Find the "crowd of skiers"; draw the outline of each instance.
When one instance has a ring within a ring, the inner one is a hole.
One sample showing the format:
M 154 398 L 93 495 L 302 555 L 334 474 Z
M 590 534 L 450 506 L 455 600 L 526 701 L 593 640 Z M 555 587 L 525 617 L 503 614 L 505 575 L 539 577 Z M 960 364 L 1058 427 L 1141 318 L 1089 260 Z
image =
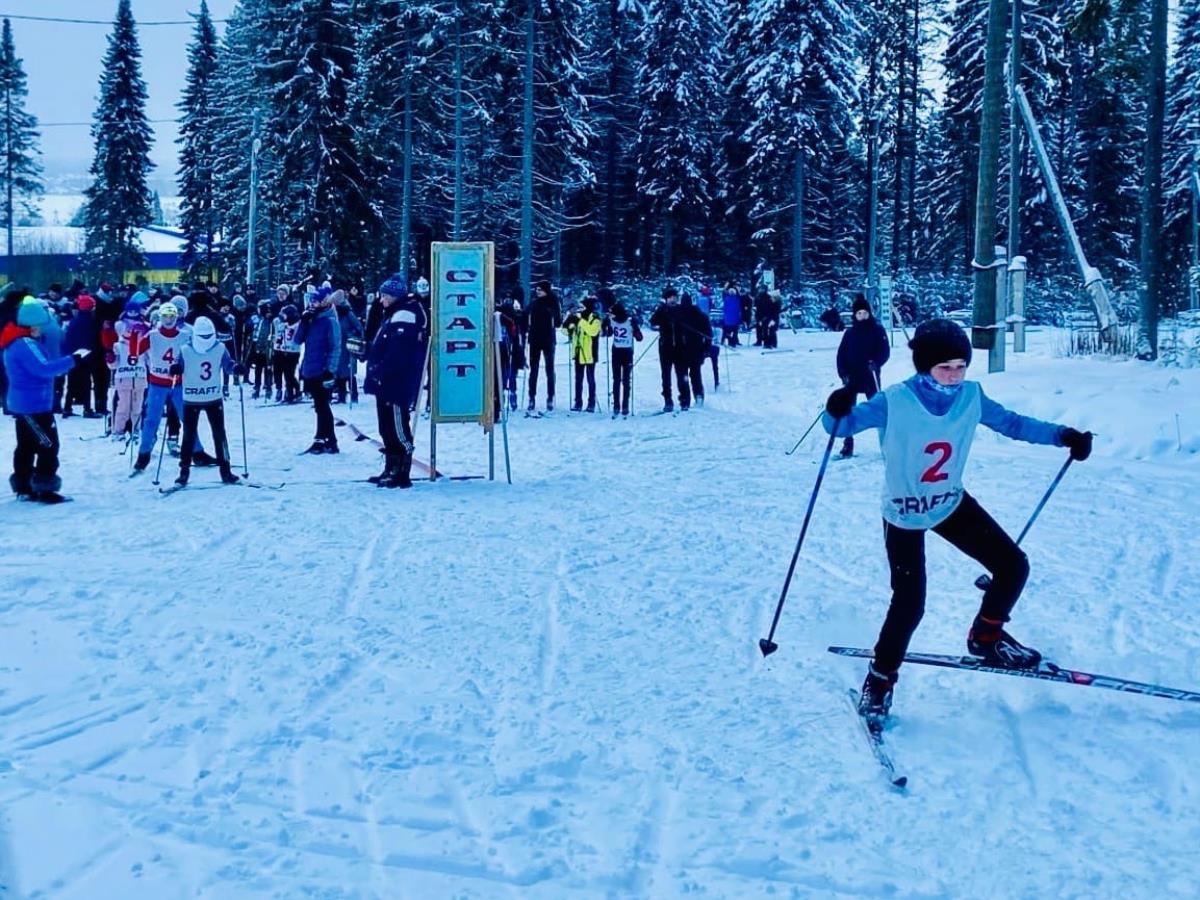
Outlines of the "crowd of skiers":
M 147 470 L 158 446 L 180 460 L 179 485 L 187 484 L 192 466 L 216 466 L 225 482 L 235 482 L 222 410 L 232 385 L 251 399 L 288 405 L 310 399 L 315 413 L 314 438 L 306 454 L 338 454 L 333 405 L 358 402 L 360 363 L 366 363 L 364 391 L 375 395 L 385 462 L 384 472 L 372 480 L 390 487 L 411 484 L 412 414 L 423 395 L 428 405 L 427 350 L 430 327 L 430 284 L 423 276 L 411 286 L 395 275 L 369 295 L 360 284 L 283 284 L 265 299 L 235 283 L 227 294 L 212 282 L 170 292 L 101 282 L 93 291 L 77 280 L 68 290 L 54 283 L 38 297 L 26 289 L 8 291 L 0 308 L 0 349 L 5 350 L 0 399 L 17 419 L 18 443 L 10 485 L 18 495 L 51 501 L 58 495 L 56 415 L 106 419 L 106 434 L 136 446 L 133 473 Z M 539 377 L 544 375 L 545 411 L 554 410 L 556 345 L 565 340 L 573 377 L 571 411 L 598 411 L 596 364 L 607 362 L 612 417 L 630 415 L 634 368 L 656 343 L 664 411 L 686 410 L 705 401 L 704 362 L 710 362 L 714 389 L 719 388 L 721 346 L 739 347 L 743 332 L 753 329 L 756 347 L 775 348 L 782 307 L 778 294 L 761 287 L 753 298 L 727 283 L 715 311 L 713 289 L 702 284 L 694 296 L 668 286 L 646 323 L 605 287 L 565 308 L 549 282 L 539 282 L 527 305 L 512 291 L 499 300 L 501 388 L 496 401 L 517 410 L 518 372 L 527 372 L 527 415 L 535 415 Z M 197 428 L 201 416 L 208 420 L 213 446 L 206 450 Z

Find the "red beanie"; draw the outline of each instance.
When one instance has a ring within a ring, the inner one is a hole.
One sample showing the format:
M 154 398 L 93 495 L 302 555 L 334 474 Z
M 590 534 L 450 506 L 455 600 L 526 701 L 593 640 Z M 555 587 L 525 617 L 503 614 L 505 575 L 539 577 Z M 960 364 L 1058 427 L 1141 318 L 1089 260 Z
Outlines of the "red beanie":
M 95 299 L 91 296 L 85 293 L 79 295 L 76 302 L 77 308 L 82 311 L 90 311 L 95 309 L 96 303 Z

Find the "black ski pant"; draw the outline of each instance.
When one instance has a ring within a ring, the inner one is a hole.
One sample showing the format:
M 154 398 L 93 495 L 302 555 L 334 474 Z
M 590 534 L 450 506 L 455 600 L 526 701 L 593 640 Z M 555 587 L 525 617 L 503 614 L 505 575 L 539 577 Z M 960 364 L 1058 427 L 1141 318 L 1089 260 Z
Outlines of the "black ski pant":
M 853 453 L 855 444 L 853 436 L 847 436 L 844 440 L 841 452 L 844 455 L 849 455 Z M 864 394 L 867 401 L 873 398 L 878 391 L 874 384 L 870 384 Z M 858 394 L 857 391 L 852 399 L 852 403 L 857 403 L 857 398 Z
M 595 410 L 596 401 L 595 363 L 583 363 L 576 361 L 574 365 L 574 408 L 582 408 L 582 392 L 584 380 L 586 378 L 588 389 L 588 395 L 587 410 Z
M 709 347 L 708 355 L 713 370 L 714 390 L 718 389 L 720 384 L 719 358 L 720 352 L 720 344 L 715 344 Z
M 196 445 L 197 434 L 199 419 L 202 412 L 206 415 L 213 441 L 215 455 L 222 472 L 230 469 L 230 456 L 224 418 L 223 401 L 219 400 L 213 402 L 198 404 L 184 404 L 182 442 L 180 452 L 180 471 L 185 472 L 190 470 Z
M 688 368 L 683 362 L 664 356 L 660 355 L 660 366 L 662 385 L 662 395 L 666 405 L 672 405 L 671 375 L 673 370 L 681 408 L 686 409 L 690 407 L 691 399 Z
M 325 386 L 323 379 L 319 376 L 315 378 L 305 378 L 304 383 L 304 389 L 312 398 L 316 415 L 316 430 L 315 439 L 336 442 L 336 436 L 334 428 L 334 418 L 331 407 L 332 390 Z
M 1023 589 L 1029 573 L 1028 558 L 973 497 L 964 492 L 962 501 L 949 517 L 931 530 L 988 570 L 992 579 L 991 585 L 984 593 L 978 614 L 993 621 L 1007 621 Z M 926 594 L 925 531 L 899 528 L 884 521 L 885 543 L 891 575 L 892 598 L 875 650 L 875 668 L 881 672 L 890 673 L 898 669 L 924 612 Z
M 391 455 L 412 451 L 414 440 L 411 422 L 411 412 L 406 408 L 392 404 L 376 395 L 377 421 L 385 453 Z
M 298 399 L 300 391 L 299 384 L 296 377 L 296 370 L 299 360 L 299 353 L 284 351 L 277 351 L 274 357 L 274 364 L 275 368 L 274 377 L 276 391 L 282 390 L 286 384 L 285 400 L 290 401 Z
M 253 371 L 253 390 L 260 393 L 264 388 L 269 392 L 273 378 L 273 374 L 271 366 L 271 357 L 265 353 L 256 351 L 251 354 L 251 363 Z
M 13 475 L 20 484 L 29 486 L 36 475 L 43 480 L 55 477 L 59 467 L 59 438 L 53 412 L 16 415 L 16 446 L 13 453 Z
M 92 394 L 93 382 L 93 369 L 85 360 L 74 366 L 67 374 L 67 389 L 65 409 L 73 412 L 73 407 L 77 404 L 82 405 L 85 412 L 93 412 Z M 101 393 L 97 389 L 96 396 L 101 397 Z
M 539 366 L 539 360 L 544 361 L 546 374 L 547 400 L 554 400 L 555 393 L 554 344 L 531 342 L 529 346 L 529 399 L 533 401 L 536 397 Z
M 83 362 L 90 365 L 94 400 L 94 411 L 105 415 L 109 410 L 108 391 L 112 376 L 105 359 L 105 353 L 94 350 Z
M 697 401 L 702 401 L 705 395 L 703 383 L 702 372 L 703 359 L 697 359 L 688 366 L 688 372 L 692 393 L 694 397 Z
M 613 386 L 612 407 L 614 413 L 629 414 L 631 376 L 633 361 L 633 348 L 618 347 L 611 350 L 611 359 Z
M 722 343 L 727 344 L 732 347 L 739 346 L 739 325 L 722 325 Z
M 168 439 L 178 439 L 183 425 L 175 405 L 168 394 L 166 402 L 167 430 Z

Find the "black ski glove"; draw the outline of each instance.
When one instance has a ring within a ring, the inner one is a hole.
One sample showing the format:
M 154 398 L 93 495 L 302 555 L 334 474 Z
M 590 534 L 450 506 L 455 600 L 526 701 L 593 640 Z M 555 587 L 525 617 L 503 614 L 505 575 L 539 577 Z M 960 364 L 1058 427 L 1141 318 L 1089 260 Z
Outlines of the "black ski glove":
M 1069 449 L 1071 458 L 1076 461 L 1083 461 L 1088 459 L 1092 451 L 1093 435 L 1090 431 L 1082 432 L 1070 427 L 1064 427 L 1060 433 L 1059 438 L 1061 444 Z
M 332 389 L 336 383 L 335 377 L 330 371 L 325 371 L 321 376 L 322 385 L 327 389 Z
M 233 372 L 234 376 L 243 377 L 249 374 L 249 369 L 245 364 L 234 364 Z
M 169 374 L 173 376 L 179 376 L 183 374 L 184 369 L 182 363 L 176 362 L 169 367 Z
M 826 403 L 826 411 L 836 419 L 844 418 L 854 408 L 856 393 L 844 387 L 834 390 L 829 396 Z

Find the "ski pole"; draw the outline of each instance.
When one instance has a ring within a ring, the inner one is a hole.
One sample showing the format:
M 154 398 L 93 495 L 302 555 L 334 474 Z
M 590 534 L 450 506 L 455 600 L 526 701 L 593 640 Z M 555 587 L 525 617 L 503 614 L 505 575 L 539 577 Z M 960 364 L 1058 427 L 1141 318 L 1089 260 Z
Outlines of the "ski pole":
M 773 639 L 796 566 L 801 548 L 807 531 L 818 494 L 829 462 L 841 419 L 835 419 L 824 453 L 819 471 L 810 497 L 800 533 L 779 598 L 768 637 L 760 640 L 759 645 L 762 655 L 766 657 L 777 650 L 778 646 Z
M 785 455 L 791 455 L 795 453 L 819 421 L 824 410 L 818 412 L 817 416 L 806 430 L 802 436 L 790 450 L 785 452 Z
M 1017 539 L 1015 544 L 1019 546 L 1061 481 L 1073 461 L 1069 455 L 1036 507 Z M 975 585 L 978 589 L 986 591 L 992 584 L 991 576 L 987 574 L 982 574 L 975 581 Z
M 248 478 L 247 440 L 245 422 L 244 387 L 243 380 L 239 380 L 239 398 L 243 452 L 243 478 Z
M 654 338 L 641 353 L 633 364 L 631 370 L 636 368 L 637 366 L 659 339 L 660 335 L 656 334 Z
M 159 485 L 164 452 L 167 441 L 167 433 L 169 429 L 167 423 L 163 423 L 163 434 L 160 446 L 160 450 L 155 477 L 152 483 L 155 485 Z M 170 403 L 170 397 L 168 394 L 167 402 Z

